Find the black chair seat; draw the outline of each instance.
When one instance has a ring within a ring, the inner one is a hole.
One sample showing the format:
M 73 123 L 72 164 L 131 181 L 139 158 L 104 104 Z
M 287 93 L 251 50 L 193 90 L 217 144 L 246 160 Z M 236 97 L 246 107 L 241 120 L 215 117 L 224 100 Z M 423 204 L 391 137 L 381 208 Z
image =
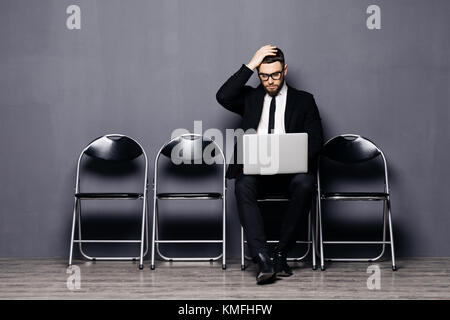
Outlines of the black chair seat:
M 326 193 L 322 194 L 321 198 L 324 199 L 350 199 L 348 200 L 355 199 L 365 199 L 370 200 L 368 199 L 382 200 L 387 198 L 388 194 L 387 193 L 377 192 L 328 192 L 330 193 Z
M 287 196 L 281 195 L 266 195 L 257 199 L 257 201 L 261 202 L 268 201 L 288 201 L 291 199 Z
M 78 198 L 83 199 L 138 199 L 143 197 L 143 193 L 77 193 L 74 195 Z
M 206 199 L 204 198 L 211 199 L 218 199 L 222 198 L 222 194 L 220 193 L 158 193 L 157 196 L 158 199 Z

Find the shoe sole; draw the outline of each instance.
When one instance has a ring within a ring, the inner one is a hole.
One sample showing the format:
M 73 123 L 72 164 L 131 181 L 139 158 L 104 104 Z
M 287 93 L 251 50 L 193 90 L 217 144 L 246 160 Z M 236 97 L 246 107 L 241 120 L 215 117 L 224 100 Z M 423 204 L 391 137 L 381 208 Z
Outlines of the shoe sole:
M 293 275 L 292 273 L 290 274 L 291 273 L 279 272 L 275 274 L 277 275 L 275 276 L 284 277 L 289 277 Z
M 270 280 L 275 276 L 275 273 L 263 273 L 259 275 L 258 275 L 257 279 L 257 283 L 260 284 L 262 284 L 269 281 Z

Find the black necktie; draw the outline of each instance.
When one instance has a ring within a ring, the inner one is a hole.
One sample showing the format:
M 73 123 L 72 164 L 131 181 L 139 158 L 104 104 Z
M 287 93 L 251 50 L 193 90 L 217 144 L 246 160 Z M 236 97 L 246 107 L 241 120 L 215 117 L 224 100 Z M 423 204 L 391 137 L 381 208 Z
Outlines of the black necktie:
M 271 134 L 273 129 L 274 129 L 275 111 L 276 107 L 276 101 L 275 97 L 272 97 L 271 103 L 270 106 L 269 123 L 268 129 L 268 133 Z

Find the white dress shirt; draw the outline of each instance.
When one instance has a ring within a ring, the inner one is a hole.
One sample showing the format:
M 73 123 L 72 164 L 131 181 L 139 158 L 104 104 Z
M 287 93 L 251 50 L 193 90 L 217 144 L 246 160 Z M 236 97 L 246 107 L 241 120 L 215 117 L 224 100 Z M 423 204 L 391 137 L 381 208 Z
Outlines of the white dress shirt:
M 287 86 L 285 81 L 282 87 L 275 98 L 276 107 L 275 111 L 274 126 L 274 133 L 279 134 L 285 133 L 285 112 L 287 96 Z M 270 111 L 270 105 L 272 98 L 269 94 L 266 93 L 263 104 L 263 108 L 259 124 L 257 130 L 257 134 L 268 134 L 268 127 Z

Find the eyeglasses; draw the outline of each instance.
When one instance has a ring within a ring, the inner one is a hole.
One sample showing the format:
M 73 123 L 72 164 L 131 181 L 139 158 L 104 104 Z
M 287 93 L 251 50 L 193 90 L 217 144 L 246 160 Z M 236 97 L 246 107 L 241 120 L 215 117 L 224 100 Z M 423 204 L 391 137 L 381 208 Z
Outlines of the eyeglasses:
M 259 74 L 260 79 L 264 81 L 267 81 L 269 78 L 270 77 L 274 80 L 279 80 L 281 77 L 282 71 L 278 71 L 270 74 L 260 73 Z

